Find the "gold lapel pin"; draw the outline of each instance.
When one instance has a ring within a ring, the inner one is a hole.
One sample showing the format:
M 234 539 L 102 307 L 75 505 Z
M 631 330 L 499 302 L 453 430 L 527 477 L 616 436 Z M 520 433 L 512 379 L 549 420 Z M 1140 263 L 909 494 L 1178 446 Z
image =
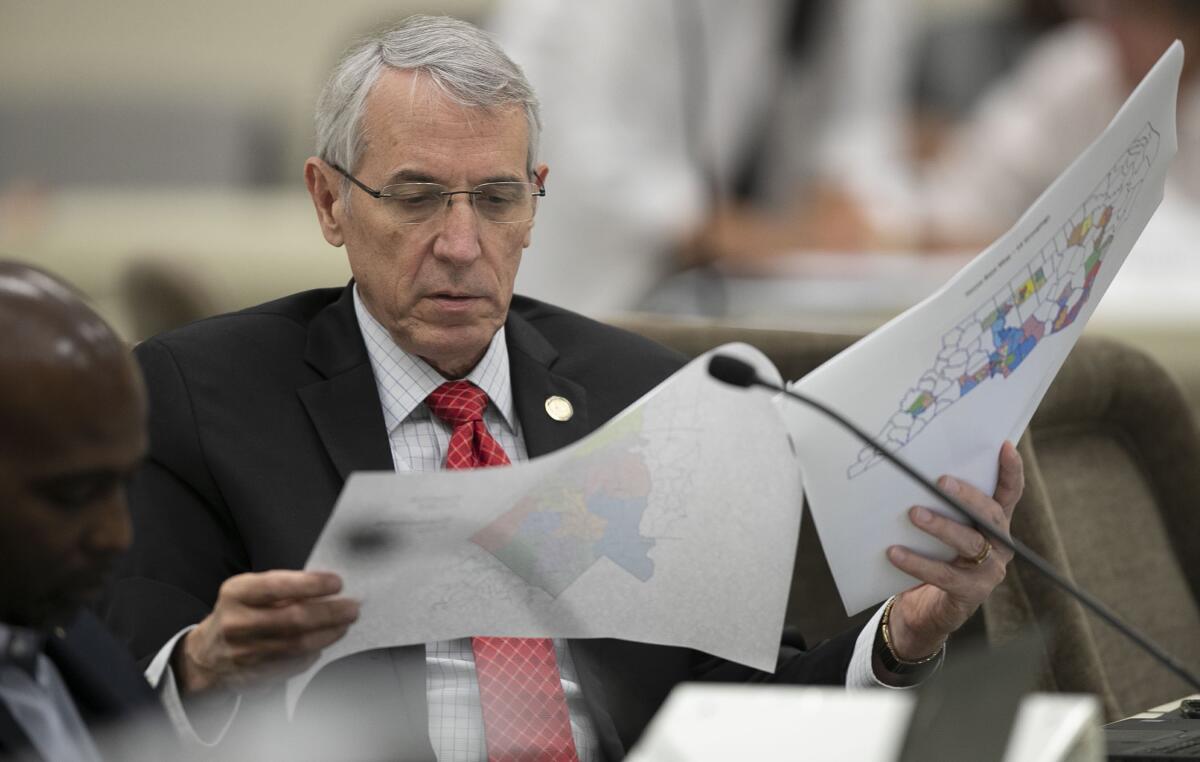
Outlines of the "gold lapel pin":
M 548 397 L 545 401 L 545 409 L 548 415 L 555 421 L 564 422 L 570 420 L 574 413 L 573 406 L 566 398 L 556 395 Z

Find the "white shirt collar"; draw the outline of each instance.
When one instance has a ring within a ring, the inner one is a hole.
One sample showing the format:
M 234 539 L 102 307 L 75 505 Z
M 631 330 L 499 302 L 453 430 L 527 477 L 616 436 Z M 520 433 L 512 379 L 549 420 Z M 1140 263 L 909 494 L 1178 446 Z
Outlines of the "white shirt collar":
M 387 430 L 391 433 L 406 419 L 414 414 L 428 416 L 428 408 L 423 404 L 427 396 L 447 380 L 424 360 L 401 349 L 386 330 L 365 307 L 355 286 L 353 296 L 356 315 L 380 393 Z M 465 378 L 486 392 L 492 404 L 512 431 L 517 431 L 505 334 L 503 325 L 493 337 L 483 357 Z

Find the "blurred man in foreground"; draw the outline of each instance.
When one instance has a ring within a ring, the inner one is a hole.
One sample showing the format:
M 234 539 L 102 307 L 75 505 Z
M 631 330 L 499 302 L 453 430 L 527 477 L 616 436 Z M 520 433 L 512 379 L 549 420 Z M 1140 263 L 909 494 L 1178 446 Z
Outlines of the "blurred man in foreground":
M 117 557 L 127 549 L 132 535 L 125 500 L 125 485 L 144 455 L 146 404 L 140 376 L 122 341 L 69 287 L 40 271 L 10 262 L 0 262 L 0 463 L 0 758 L 12 753 L 55 762 L 101 759 L 95 731 L 142 713 L 152 716 L 159 710 L 155 696 L 127 653 L 83 606 L 99 593 Z
M 151 452 L 131 491 L 138 539 L 114 592 L 109 621 L 129 637 L 166 699 L 225 695 L 234 721 L 238 699 L 257 681 L 294 674 L 354 624 L 358 610 L 333 575 L 299 571 L 352 470 L 427 470 L 500 465 L 553 451 L 585 436 L 681 367 L 685 359 L 643 339 L 511 292 L 549 169 L 537 161 L 539 120 L 535 96 L 518 68 L 479 30 L 455 19 L 415 17 L 351 49 L 333 74 L 317 108 L 318 154 L 305 165 L 305 177 L 325 240 L 346 249 L 355 280 L 345 287 L 307 292 L 174 331 L 138 347 L 151 399 Z M 926 582 L 891 600 L 868 625 L 805 652 L 782 648 L 776 672 L 767 674 L 681 648 L 608 639 L 566 640 L 480 637 L 370 651 L 335 662 L 318 674 L 297 707 L 301 724 L 328 721 L 331 708 L 341 708 L 343 723 L 329 734 L 352 740 L 385 733 L 392 757 L 433 760 L 620 760 L 673 686 L 684 680 L 805 682 L 852 685 L 911 685 L 938 663 L 946 637 L 974 611 L 1003 576 L 1007 555 L 973 530 L 922 509 L 913 509 L 913 523 L 955 550 L 960 558 L 943 563 L 895 546 L 888 552 L 895 566 Z M 995 500 L 964 484 L 952 489 L 1004 532 L 1023 485 L 1020 458 L 1006 445 Z M 346 745 L 337 756 L 356 756 L 361 750 Z

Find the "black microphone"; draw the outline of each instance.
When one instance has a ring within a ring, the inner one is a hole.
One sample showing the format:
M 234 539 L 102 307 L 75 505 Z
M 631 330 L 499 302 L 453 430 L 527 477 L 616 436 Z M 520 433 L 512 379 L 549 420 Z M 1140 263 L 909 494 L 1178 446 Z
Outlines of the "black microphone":
M 710 358 L 708 369 L 709 374 L 718 380 L 731 385 L 741 387 L 750 387 L 759 382 L 759 376 L 751 365 L 735 357 L 717 354 Z
M 933 482 L 879 443 L 871 436 L 839 413 L 819 401 L 762 378 L 751 365 L 735 357 L 717 354 L 710 358 L 708 369 L 711 376 L 732 386 L 745 387 L 760 386 L 785 395 L 817 410 L 851 432 L 860 440 L 931 493 L 963 515 L 975 529 L 992 541 L 1008 549 L 1016 556 L 1032 566 L 1057 586 L 1198 691 L 1200 691 L 1200 680 L 1175 658 L 1122 620 L 1101 601 L 1063 577 L 1052 565 L 1017 539 L 1000 533 L 974 515 L 971 509 L 939 488 Z

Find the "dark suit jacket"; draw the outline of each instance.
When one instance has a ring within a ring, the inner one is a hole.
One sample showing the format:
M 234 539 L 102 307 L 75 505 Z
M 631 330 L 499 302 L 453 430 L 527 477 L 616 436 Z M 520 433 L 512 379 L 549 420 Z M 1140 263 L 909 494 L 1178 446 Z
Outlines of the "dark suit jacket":
M 127 651 L 104 628 L 94 615 L 86 611 L 80 613 L 61 635 L 56 634 L 46 639 L 45 652 L 58 669 L 82 719 L 93 732 L 126 720 L 147 721 L 157 743 L 162 741 L 167 722 L 157 698 Z M 30 753 L 29 740 L 4 703 L 0 701 L 0 758 L 15 752 Z
M 304 292 L 245 311 L 205 320 L 146 342 L 135 351 L 146 377 L 150 400 L 150 458 L 130 489 L 136 541 L 118 580 L 107 618 L 141 659 L 152 655 L 171 635 L 208 614 L 223 579 L 240 572 L 302 567 L 347 477 L 354 470 L 392 470 L 393 464 L 376 384 L 354 312 L 351 287 Z M 516 296 L 506 324 L 515 406 L 530 457 L 548 453 L 583 437 L 679 368 L 685 359 L 650 341 L 539 302 Z M 636 739 L 671 688 L 682 680 L 782 680 L 837 684 L 843 682 L 856 633 L 850 633 L 811 652 L 784 651 L 779 671 L 773 677 L 682 649 L 611 640 L 576 640 L 571 647 L 606 756 L 616 761 Z M 358 717 L 376 717 L 412 742 L 410 756 L 432 758 L 427 739 L 422 646 L 402 650 L 411 678 L 403 695 L 367 701 Z M 576 413 L 567 423 L 550 420 L 542 406 L 550 394 L 570 399 Z M 342 676 L 361 688 L 379 676 L 379 668 Z M 330 665 L 306 693 L 319 694 L 321 679 L 338 677 L 337 665 Z

